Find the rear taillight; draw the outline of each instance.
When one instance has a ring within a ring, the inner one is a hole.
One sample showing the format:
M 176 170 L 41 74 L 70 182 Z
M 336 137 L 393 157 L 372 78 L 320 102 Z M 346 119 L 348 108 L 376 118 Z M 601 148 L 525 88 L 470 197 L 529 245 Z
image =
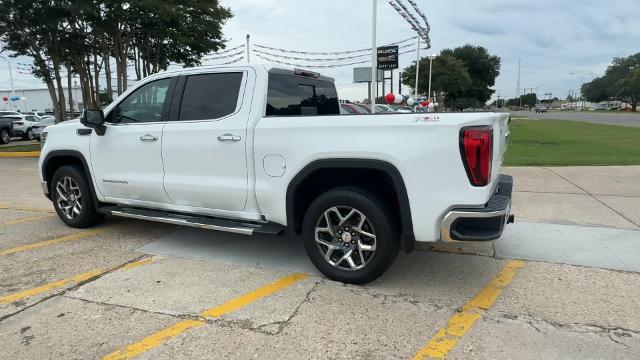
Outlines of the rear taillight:
M 486 186 L 489 182 L 491 175 L 493 144 L 493 131 L 491 126 L 480 126 L 476 127 L 466 127 L 461 130 L 460 135 L 460 149 L 462 158 L 469 180 L 473 186 Z
M 14 122 L 12 122 L 16 125 L 22 125 L 25 123 L 18 121 Z

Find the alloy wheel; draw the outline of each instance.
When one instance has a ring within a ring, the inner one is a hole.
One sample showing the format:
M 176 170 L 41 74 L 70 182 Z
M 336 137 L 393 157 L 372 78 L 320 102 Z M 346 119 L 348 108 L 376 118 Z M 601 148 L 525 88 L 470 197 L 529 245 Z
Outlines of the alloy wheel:
M 326 262 L 337 268 L 348 271 L 354 271 L 362 269 L 368 264 L 375 255 L 376 247 L 376 235 L 372 222 L 360 211 L 350 206 L 335 206 L 328 209 L 317 219 L 315 230 L 315 238 L 318 248 Z
M 60 211 L 70 220 L 77 218 L 81 215 L 83 203 L 82 194 L 78 185 L 75 180 L 70 177 L 62 177 L 57 183 L 55 187 L 57 194 L 57 205 Z

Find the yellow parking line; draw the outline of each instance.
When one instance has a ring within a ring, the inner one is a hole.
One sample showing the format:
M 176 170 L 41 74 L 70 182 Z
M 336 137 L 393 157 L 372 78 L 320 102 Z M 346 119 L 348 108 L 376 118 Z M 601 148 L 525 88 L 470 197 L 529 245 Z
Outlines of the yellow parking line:
M 0 158 L 13 158 L 32 157 L 39 157 L 40 155 L 40 151 L 17 152 L 6 151 L 8 152 L 0 152 Z
M 50 283 L 41 286 L 5 296 L 0 298 L 0 303 L 10 303 L 24 298 L 29 297 L 50 291 L 68 284 L 78 284 L 98 277 L 114 269 L 97 269 L 85 273 L 74 276 L 70 278 L 64 279 Z M 147 264 L 153 262 L 153 258 L 147 258 L 129 263 L 122 267 L 122 269 L 129 269 Z
M 476 321 L 493 305 L 503 289 L 512 282 L 516 274 L 517 270 L 524 266 L 524 262 L 519 260 L 510 260 L 489 283 L 486 287 L 481 290 L 457 313 L 450 318 L 446 327 L 439 330 L 429 341 L 425 346 L 416 353 L 414 360 L 429 358 L 443 359 L 455 347 L 457 343 L 473 326 Z
M 103 233 L 107 231 L 104 227 L 103 229 L 91 230 L 84 231 L 65 236 L 30 244 L 15 247 L 2 250 L 0 250 L 0 256 L 2 256 L 24 251 L 31 250 L 64 242 L 69 241 L 76 240 L 97 235 Z
M 35 216 L 31 216 L 18 218 L 10 220 L 0 223 L 0 227 L 27 223 L 53 217 L 50 215 L 37 215 Z
M 55 211 L 51 209 L 35 208 L 19 206 L 13 206 L 4 204 L 0 204 L 0 209 L 7 210 L 25 211 L 34 212 L 36 212 L 55 213 Z
M 164 342 L 184 332 L 189 329 L 204 325 L 204 320 L 183 320 L 171 326 L 161 330 L 136 342 L 103 357 L 103 360 L 130 359 L 160 345 Z M 199 315 L 205 318 L 215 318 L 237 310 L 253 302 L 283 289 L 307 277 L 309 274 L 299 273 L 294 273 L 239 297 L 232 299 L 222 304 L 204 311 Z

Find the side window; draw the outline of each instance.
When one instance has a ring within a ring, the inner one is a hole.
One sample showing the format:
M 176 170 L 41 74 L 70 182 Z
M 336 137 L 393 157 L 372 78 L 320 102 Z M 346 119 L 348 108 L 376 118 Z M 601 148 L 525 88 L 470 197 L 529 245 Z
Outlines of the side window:
M 305 78 L 298 76 L 278 74 L 270 74 L 269 78 L 266 115 L 271 116 L 319 115 L 331 115 L 340 114 L 339 102 L 335 88 L 332 82 Z
M 37 121 L 34 116 L 26 116 L 26 120 L 30 122 L 35 122 Z
M 317 111 L 318 115 L 322 115 L 339 114 L 339 102 L 337 93 L 335 87 L 333 83 L 325 82 L 317 82 L 316 87 Z
M 168 78 L 148 83 L 142 86 L 127 96 L 127 98 L 120 103 L 109 116 L 109 120 L 115 123 L 139 123 L 158 122 L 163 121 L 162 116 L 164 107 L 169 97 L 167 95 L 172 79 Z
M 192 75 L 187 77 L 181 102 L 178 120 L 205 120 L 222 118 L 235 112 L 238 104 L 243 76 L 243 72 L 232 72 L 228 73 L 215 73 Z

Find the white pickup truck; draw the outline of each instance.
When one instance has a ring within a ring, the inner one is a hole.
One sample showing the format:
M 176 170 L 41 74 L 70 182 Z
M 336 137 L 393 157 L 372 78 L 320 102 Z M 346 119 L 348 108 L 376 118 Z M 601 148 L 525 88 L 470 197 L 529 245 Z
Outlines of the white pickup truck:
M 298 236 L 312 261 L 328 278 L 350 283 L 364 283 L 376 279 L 392 264 L 400 248 L 411 253 L 415 242 L 456 241 L 487 241 L 499 238 L 506 223 L 513 221 L 510 211 L 512 178 L 499 173 L 508 138 L 508 115 L 492 113 L 437 113 L 341 115 L 334 80 L 306 70 L 287 70 L 252 64 L 217 67 L 191 68 L 157 74 L 144 79 L 103 110 L 87 110 L 80 121 L 70 121 L 48 127 L 42 135 L 43 147 L 39 163 L 40 177 L 45 194 L 51 199 L 59 217 L 69 226 L 83 228 L 96 224 L 107 214 L 251 235 L 261 234 Z

